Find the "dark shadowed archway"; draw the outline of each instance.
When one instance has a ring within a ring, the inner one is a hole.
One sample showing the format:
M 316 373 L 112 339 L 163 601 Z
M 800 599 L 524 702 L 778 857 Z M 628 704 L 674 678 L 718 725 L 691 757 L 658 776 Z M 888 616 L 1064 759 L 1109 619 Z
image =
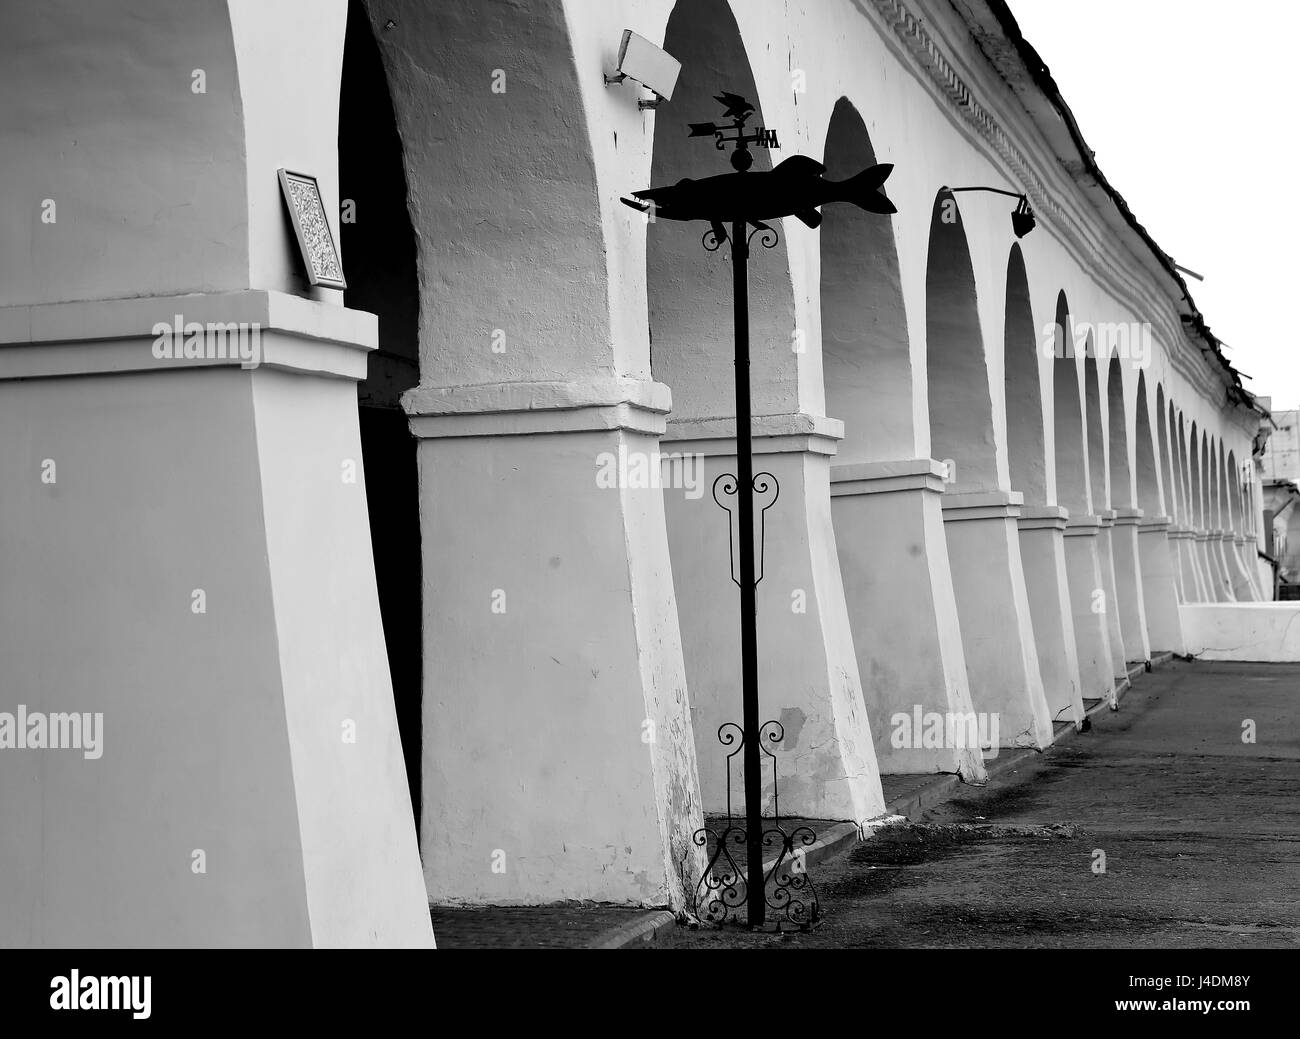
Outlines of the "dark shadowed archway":
M 1145 518 L 1154 518 L 1162 515 L 1161 494 L 1161 483 L 1152 439 L 1150 414 L 1144 373 L 1140 373 L 1137 388 L 1134 429 L 1135 445 L 1135 471 L 1137 491 L 1136 507 L 1142 509 Z M 1119 371 L 1117 363 L 1112 363 L 1112 373 Z M 1159 389 L 1156 399 L 1159 407 Z
M 864 211 L 852 205 L 824 206 L 820 232 L 822 353 L 827 415 L 845 422 L 845 437 L 836 451 L 838 465 L 913 457 L 912 380 L 906 318 L 892 218 Z M 823 161 L 830 180 L 844 180 L 878 162 L 860 113 L 847 98 L 840 98 L 831 115 Z
M 1065 292 L 1058 294 L 1055 318 L 1055 341 L 1052 365 L 1056 502 L 1077 518 L 1091 513 L 1085 452 L 1079 369 L 1073 345 L 1073 325 Z
M 1174 522 L 1178 522 L 1181 515 L 1181 505 L 1178 499 L 1177 479 L 1170 448 L 1171 438 L 1175 434 L 1172 402 L 1166 402 L 1163 385 L 1158 385 L 1157 394 L 1156 420 L 1158 425 L 1159 457 L 1164 493 L 1163 497 L 1165 514 Z
M 926 277 L 926 320 L 928 399 L 932 457 L 956 462 L 956 479 L 952 489 L 958 493 L 997 489 L 997 478 L 992 409 L 971 259 L 959 208 L 951 193 L 940 191 L 932 211 Z
M 1107 384 L 1108 418 L 1108 446 L 1110 489 L 1110 504 L 1116 508 L 1132 507 L 1135 503 L 1130 470 L 1127 427 L 1121 364 L 1117 354 L 1109 362 Z M 1149 439 L 1150 431 L 1144 380 L 1140 374 L 1139 383 L 1142 393 L 1139 417 L 1146 421 L 1145 434 Z M 1138 427 L 1135 431 L 1137 447 L 1141 449 L 1144 430 Z M 1147 515 L 1153 515 L 1148 506 L 1139 505 Z M 1155 475 L 1153 454 L 1151 476 Z M 1138 500 L 1142 495 L 1142 488 L 1138 488 Z M 1158 496 L 1158 480 L 1154 485 Z
M 1184 506 L 1181 524 L 1188 528 L 1194 528 L 1198 523 L 1192 493 L 1190 469 L 1190 460 L 1187 449 L 1187 431 L 1183 412 L 1180 409 L 1177 420 L 1176 463 L 1178 472 L 1181 500 Z
M 1023 494 L 1027 505 L 1044 505 L 1047 500 L 1047 473 L 1041 380 L 1037 339 L 1024 260 L 1020 245 L 1012 245 L 1008 261 L 1004 337 L 1004 376 L 1009 465 L 1012 489 Z
M 1231 532 L 1233 528 L 1233 520 L 1227 450 L 1222 438 L 1217 438 L 1217 446 L 1218 466 L 1216 472 L 1216 480 L 1218 487 L 1219 509 L 1219 524 L 1221 529 Z
M 1222 528 L 1220 489 L 1220 475 L 1218 459 L 1218 444 L 1216 438 L 1208 438 L 1208 458 L 1206 470 L 1207 502 L 1209 529 L 1216 530 Z
M 1228 496 L 1230 514 L 1233 532 L 1237 534 L 1245 533 L 1244 516 L 1241 496 L 1241 476 L 1238 470 L 1234 451 L 1229 450 L 1226 460 L 1226 485 L 1229 491 Z
M 398 398 L 419 381 L 419 292 L 415 236 L 408 213 L 403 151 L 383 63 L 362 1 L 349 3 L 341 82 L 338 137 L 340 200 L 340 249 L 346 273 L 345 306 L 379 316 L 379 346 L 368 358 L 367 378 L 358 384 L 359 418 L 366 492 L 376 579 L 399 730 L 416 820 L 420 818 L 422 723 L 422 624 L 420 514 L 416 445 Z
M 1198 424 L 1193 420 L 1190 427 L 1189 448 L 1190 460 L 1189 483 L 1192 500 L 1192 510 L 1194 518 L 1194 526 L 1199 530 L 1205 529 L 1206 524 L 1204 490 L 1202 478 L 1202 442 L 1198 440 Z
M 1202 429 L 1201 436 L 1199 462 L 1200 493 L 1202 513 L 1202 527 L 1207 530 L 1213 529 L 1214 519 L 1212 480 L 1212 459 L 1210 451 L 1208 434 Z
M 1089 482 L 1093 513 L 1099 513 L 1108 508 L 1106 452 L 1105 436 L 1100 403 L 1099 367 L 1096 355 L 1097 343 L 1089 331 L 1084 352 L 1084 373 L 1086 430 Z
M 733 371 L 732 276 L 728 246 L 711 253 L 700 244 L 705 224 L 657 219 L 647 230 L 647 292 L 653 377 L 673 389 L 673 418 L 734 416 Z M 670 108 L 661 109 L 655 120 L 651 184 L 660 185 L 732 172 L 725 155 L 708 141 L 687 136 L 687 123 L 720 120 L 722 111 L 714 96 L 724 90 L 742 95 L 757 107 L 749 126 L 763 125 L 760 100 L 737 23 L 726 0 L 679 0 L 668 20 L 663 47 L 683 63 Z M 749 270 L 752 408 L 755 415 L 787 413 L 795 409 L 798 354 L 794 351 L 794 302 L 784 235 L 774 251 L 764 250 L 755 239 Z M 755 171 L 772 164 L 772 153 L 756 148 Z

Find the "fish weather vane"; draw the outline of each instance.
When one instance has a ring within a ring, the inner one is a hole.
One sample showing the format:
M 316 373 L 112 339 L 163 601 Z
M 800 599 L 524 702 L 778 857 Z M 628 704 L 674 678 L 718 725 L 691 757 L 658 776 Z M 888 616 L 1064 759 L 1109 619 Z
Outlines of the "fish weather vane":
M 708 222 L 702 241 L 707 250 L 716 251 L 729 239 L 732 247 L 735 365 L 737 473 L 720 475 L 714 483 L 714 499 L 731 515 L 732 579 L 741 588 L 742 726 L 729 722 L 719 727 L 719 742 L 733 748 L 727 756 L 727 820 L 721 834 L 707 826 L 693 835 L 696 846 L 713 845 L 704 875 L 696 886 L 696 912 L 708 922 L 721 923 L 745 913 L 750 927 L 765 927 L 768 908 L 791 924 L 807 928 L 819 918 L 816 894 L 803 866 L 803 848 L 815 842 L 815 833 L 805 825 L 787 832 L 780 824 L 774 748 L 785 736 L 779 721 L 759 721 L 756 587 L 762 576 L 762 543 L 755 552 L 755 497 L 762 499 L 762 516 L 774 505 L 780 489 L 772 473 L 753 474 L 749 357 L 748 266 L 750 238 L 758 234 L 761 246 L 774 249 L 780 238 L 769 222 L 792 216 L 815 230 L 822 222 L 821 206 L 837 202 L 851 203 L 868 212 L 887 216 L 897 211 L 882 189 L 893 168 L 891 164 L 874 165 L 843 181 L 825 180 L 825 165 L 810 157 L 796 154 L 767 171 L 750 172 L 755 158 L 750 148 L 779 149 L 776 130 L 761 126 L 749 132 L 745 125 L 757 109 L 742 96 L 724 91 L 716 97 L 730 123 L 689 123 L 689 137 L 712 137 L 718 150 L 735 145 L 729 157 L 734 172 L 633 192 L 621 201 L 654 219 Z M 743 827 L 733 818 L 731 802 L 731 759 L 741 753 L 746 807 Z M 773 761 L 773 816 L 766 831 L 762 814 L 762 757 Z M 743 870 L 732 853 L 732 846 L 745 848 Z M 775 849 L 775 860 L 764 870 L 764 848 Z

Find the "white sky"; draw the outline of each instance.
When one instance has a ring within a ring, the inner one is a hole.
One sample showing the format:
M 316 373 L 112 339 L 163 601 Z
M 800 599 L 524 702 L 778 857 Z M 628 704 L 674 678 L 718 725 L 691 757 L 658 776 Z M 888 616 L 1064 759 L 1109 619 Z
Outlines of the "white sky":
M 1295 41 L 1300 38 L 1300 4 L 1294 0 L 1244 0 L 1238 3 L 1202 0 L 1007 0 L 1025 36 L 1049 68 L 1103 172 L 1158 243 L 1179 264 L 1206 276 L 1204 282 L 1187 279 L 1191 295 L 1234 366 L 1253 379 L 1243 381 L 1249 391 L 1272 398 L 1274 410 L 1300 407 L 1300 336 L 1290 308 L 1300 305 L 1297 251 L 1300 247 L 1300 185 L 1296 139 L 1300 132 Z

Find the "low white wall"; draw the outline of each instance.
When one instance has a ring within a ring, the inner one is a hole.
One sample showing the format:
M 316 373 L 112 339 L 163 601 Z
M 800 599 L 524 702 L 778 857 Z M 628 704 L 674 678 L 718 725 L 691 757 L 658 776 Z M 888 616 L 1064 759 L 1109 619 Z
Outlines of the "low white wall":
M 1205 659 L 1268 662 L 1300 662 L 1300 624 L 1295 623 L 1300 617 L 1300 602 L 1269 602 L 1265 603 L 1225 603 L 1182 605 L 1180 611 L 1188 653 Z

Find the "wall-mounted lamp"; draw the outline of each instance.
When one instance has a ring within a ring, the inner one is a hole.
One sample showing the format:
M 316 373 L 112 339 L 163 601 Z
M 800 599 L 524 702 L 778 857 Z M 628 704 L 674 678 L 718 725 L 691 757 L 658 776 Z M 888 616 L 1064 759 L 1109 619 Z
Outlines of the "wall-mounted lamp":
M 1023 238 L 1036 227 L 1036 219 L 1025 195 L 1007 190 L 982 186 L 972 187 L 944 188 L 951 193 L 970 192 L 988 192 L 1000 194 L 1019 199 L 1019 203 L 1012 215 L 1012 222 L 1013 230 L 1017 238 Z
M 628 78 L 640 83 L 656 95 L 654 100 L 639 99 L 638 104 L 639 109 L 655 109 L 665 100 L 670 100 L 681 69 L 680 62 L 648 40 L 626 28 L 620 43 L 615 76 L 603 75 L 606 86 L 621 83 Z

